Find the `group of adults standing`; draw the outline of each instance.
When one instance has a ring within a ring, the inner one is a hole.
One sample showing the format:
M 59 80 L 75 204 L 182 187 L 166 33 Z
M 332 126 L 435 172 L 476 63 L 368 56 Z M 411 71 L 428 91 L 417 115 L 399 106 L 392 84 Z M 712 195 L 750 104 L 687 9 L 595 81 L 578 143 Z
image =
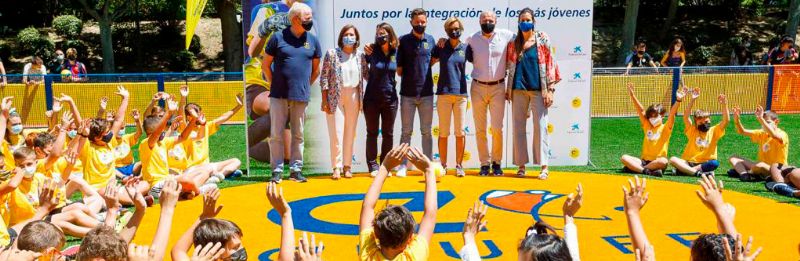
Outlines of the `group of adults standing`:
M 354 25 L 346 25 L 341 28 L 335 48 L 323 53 L 316 37 L 308 32 L 313 26 L 312 9 L 303 3 L 293 2 L 286 17 L 287 27 L 273 32 L 269 37 L 261 33 L 249 42 L 251 54 L 261 60 L 261 72 L 268 88 L 248 89 L 248 111 L 252 119 L 269 125 L 270 133 L 257 133 L 256 141 L 269 135 L 269 148 L 273 182 L 281 182 L 286 154 L 283 131 L 288 127 L 291 131 L 289 178 L 303 183 L 303 128 L 312 85 L 319 78 L 322 95 L 321 110 L 325 113 L 330 140 L 332 174 L 334 179 L 352 177 L 352 158 L 359 113 L 363 111 L 367 129 L 365 154 L 368 168 L 373 176 L 378 172 L 379 164 L 395 144 L 393 129 L 398 111 L 401 119 L 400 143 L 410 143 L 416 116 L 420 118 L 419 132 L 422 138 L 420 146 L 427 157 L 433 158 L 432 120 L 435 106 L 438 114 L 440 128 L 438 142 L 441 163 L 445 168 L 453 166 L 457 176 L 465 176 L 462 164 L 466 139 L 463 126 L 468 98 L 472 102 L 478 152 L 481 165 L 479 175 L 504 175 L 500 165 L 503 155 L 503 124 L 506 102 L 512 102 L 514 162 L 519 168 L 518 175 L 524 176 L 530 147 L 533 155 L 533 163 L 543 166 L 539 178 L 546 179 L 548 174 L 548 157 L 547 110 L 552 105 L 555 86 L 560 80 L 558 68 L 552 56 L 549 37 L 543 32 L 535 30 L 533 11 L 527 8 L 519 12 L 517 33 L 496 27 L 497 18 L 494 12 L 483 12 L 479 19 L 481 30 L 463 38 L 464 23 L 454 16 L 444 22 L 444 38 L 437 40 L 428 32 L 426 11 L 418 7 L 410 13 L 411 32 L 398 37 L 391 24 L 383 22 L 377 25 L 373 43 L 363 39 Z M 448 165 L 448 140 L 452 128 L 456 140 L 455 165 Z M 528 116 L 533 118 L 533 144 L 528 146 L 526 132 Z M 435 92 L 432 69 L 438 63 L 440 74 Z M 465 66 L 467 62 L 472 62 L 471 83 L 468 87 Z M 394 170 L 396 176 L 406 176 L 406 163 Z M 398 93 L 396 76 L 400 76 L 400 89 Z M 492 136 L 492 149 L 488 145 L 488 135 Z M 377 143 L 382 138 L 380 153 Z M 262 45 L 263 55 L 258 56 Z

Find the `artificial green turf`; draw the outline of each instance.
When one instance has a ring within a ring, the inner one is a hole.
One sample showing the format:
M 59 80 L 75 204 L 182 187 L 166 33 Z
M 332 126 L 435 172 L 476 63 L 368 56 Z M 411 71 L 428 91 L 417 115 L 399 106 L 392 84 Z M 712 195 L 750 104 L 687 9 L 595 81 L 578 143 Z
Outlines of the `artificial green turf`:
M 621 154 L 640 155 L 643 136 L 638 119 L 634 118 L 593 118 L 592 122 L 591 137 L 591 161 L 594 165 L 586 166 L 552 167 L 553 171 L 559 171 L 629 175 L 620 173 L 621 167 L 619 160 Z M 762 182 L 744 183 L 726 176 L 726 171 L 732 167 L 726 158 L 732 155 L 738 155 L 755 160 L 757 153 L 757 146 L 746 137 L 736 133 L 734 124 L 732 119 L 726 130 L 726 134 L 718 144 L 718 154 L 721 165 L 716 173 L 726 184 L 727 189 L 770 198 L 783 202 L 798 203 L 799 200 L 781 196 L 767 191 L 764 187 Z M 234 156 L 245 162 L 244 125 L 227 125 L 211 138 L 211 161 L 223 160 Z M 220 187 L 228 187 L 249 184 L 268 180 L 268 169 L 266 164 L 251 161 L 251 175 L 237 180 L 223 182 Z M 669 156 L 680 156 L 687 139 L 683 133 L 684 127 L 681 119 L 677 119 L 669 147 Z M 780 128 L 787 132 L 792 140 L 800 133 L 800 114 L 781 115 L 781 121 Z M 742 115 L 744 128 L 755 129 L 761 128 L 753 115 Z M 697 179 L 693 177 L 666 175 L 660 179 L 695 184 Z M 797 161 L 800 152 L 790 141 L 790 164 Z M 714 116 L 711 120 L 715 124 L 719 122 L 721 116 Z M 309 176 L 322 175 L 326 174 L 304 173 Z

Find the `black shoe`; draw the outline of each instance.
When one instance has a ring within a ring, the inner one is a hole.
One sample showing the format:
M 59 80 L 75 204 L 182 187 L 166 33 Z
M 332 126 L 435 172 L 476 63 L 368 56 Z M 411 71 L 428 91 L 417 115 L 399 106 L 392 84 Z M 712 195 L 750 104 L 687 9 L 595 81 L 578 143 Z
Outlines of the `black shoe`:
M 307 178 L 304 177 L 300 171 L 296 171 L 298 172 L 292 172 L 290 175 L 290 180 L 297 181 L 295 182 L 303 183 L 307 182 Z
M 708 176 L 714 177 L 715 175 L 716 174 L 712 171 L 706 172 L 700 171 L 698 171 L 693 175 L 697 177 Z
M 727 173 L 728 176 L 732 178 L 739 178 L 740 174 L 734 169 L 730 169 Z
M 766 182 L 765 184 L 765 188 L 769 191 L 771 192 L 774 191 L 775 186 L 781 183 L 775 182 Z
M 755 175 L 748 173 L 744 173 L 746 174 L 743 174 L 739 177 L 740 181 L 747 182 L 754 182 L 759 180 L 759 178 Z
M 660 177 L 664 176 L 663 175 L 663 171 L 661 170 L 652 170 L 645 168 L 643 170 L 643 174 L 651 176 Z
M 498 163 L 492 163 L 491 167 L 493 175 L 496 176 L 503 176 L 503 174 L 504 174 L 502 169 Z
M 273 172 L 271 177 L 270 182 L 278 184 L 282 181 L 282 177 L 283 173 L 281 172 Z
M 489 171 L 490 167 L 488 166 L 482 166 L 480 167 L 479 176 L 487 176 L 489 175 Z

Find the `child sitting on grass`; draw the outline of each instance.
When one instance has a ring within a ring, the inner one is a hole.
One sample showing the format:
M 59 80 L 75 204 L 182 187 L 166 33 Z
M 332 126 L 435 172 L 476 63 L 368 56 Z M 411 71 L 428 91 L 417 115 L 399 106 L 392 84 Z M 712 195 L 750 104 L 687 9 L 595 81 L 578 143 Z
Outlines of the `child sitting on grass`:
M 359 225 L 359 260 L 429 260 L 429 243 L 433 234 L 436 220 L 437 204 L 436 177 L 430 161 L 421 151 L 406 144 L 402 144 L 390 151 L 385 158 L 365 197 L 362 207 Z M 381 190 L 390 170 L 402 163 L 405 158 L 423 172 L 425 176 L 424 213 L 419 226 L 418 234 L 413 234 L 416 223 L 409 210 L 402 206 L 389 205 L 378 213 L 376 218 L 375 205 L 379 199 Z
M 676 93 L 676 102 L 671 107 L 666 124 L 663 123 L 663 118 L 666 113 L 665 107 L 660 104 L 652 104 L 645 111 L 634 93 L 634 87 L 632 83 L 627 83 L 628 91 L 637 114 L 644 134 L 641 157 L 639 158 L 629 155 L 623 155 L 620 160 L 623 163 L 625 172 L 639 173 L 660 177 L 668 165 L 667 155 L 670 139 L 674 125 L 678 108 L 687 90 L 685 89 Z
M 700 89 L 695 87 L 691 94 L 691 99 L 684 112 L 683 118 L 685 129 L 684 131 L 687 138 L 687 143 L 681 158 L 673 157 L 670 160 L 670 164 L 676 168 L 678 174 L 699 176 L 704 175 L 714 175 L 714 171 L 719 167 L 719 163 L 717 159 L 717 148 L 719 140 L 723 137 L 730 118 L 726 96 L 723 94 L 718 95 L 718 100 L 723 109 L 723 117 L 721 121 L 718 125 L 711 126 L 710 114 L 706 111 L 698 110 L 694 113 L 694 124 L 690 118 L 692 108 L 695 101 L 700 95 Z
M 741 109 L 738 107 L 734 108 L 734 122 L 738 133 L 748 137 L 755 143 L 758 144 L 758 154 L 757 161 L 753 161 L 739 156 L 732 156 L 729 160 L 733 168 L 727 172 L 732 177 L 737 177 L 742 181 L 756 181 L 770 176 L 770 169 L 773 164 L 778 164 L 778 168 L 782 168 L 786 165 L 788 160 L 789 140 L 788 134 L 779 128 L 780 121 L 777 114 L 771 111 L 765 111 L 760 105 L 755 110 L 755 115 L 762 129 L 755 130 L 745 129 L 740 119 Z

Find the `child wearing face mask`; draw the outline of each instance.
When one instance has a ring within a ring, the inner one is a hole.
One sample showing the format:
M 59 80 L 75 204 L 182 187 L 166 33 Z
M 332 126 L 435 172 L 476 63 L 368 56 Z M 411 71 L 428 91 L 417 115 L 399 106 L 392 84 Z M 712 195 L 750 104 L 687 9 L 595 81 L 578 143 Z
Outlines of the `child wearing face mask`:
M 685 93 L 682 91 L 677 93 L 676 102 L 671 107 L 666 124 L 663 123 L 663 118 L 666 113 L 665 108 L 660 104 L 656 104 L 650 105 L 645 111 L 634 93 L 634 86 L 631 82 L 627 84 L 628 91 L 638 115 L 644 135 L 641 158 L 639 158 L 629 155 L 623 155 L 620 159 L 624 166 L 623 172 L 638 173 L 661 177 L 668 164 L 667 155 L 669 143 L 673 128 L 677 111 L 683 98 Z
M 719 140 L 723 137 L 730 118 L 726 95 L 722 94 L 718 95 L 718 100 L 723 109 L 723 117 L 720 123 L 712 126 L 710 116 L 708 112 L 701 110 L 697 110 L 694 114 L 694 123 L 690 118 L 692 107 L 695 101 L 700 95 L 700 88 L 695 88 L 691 92 L 691 98 L 683 116 L 685 127 L 685 133 L 688 141 L 681 158 L 673 157 L 670 160 L 670 164 L 676 168 L 678 174 L 699 176 L 708 175 L 714 175 L 714 171 L 719 167 L 719 163 L 717 159 L 717 147 Z
M 738 133 L 750 138 L 752 142 L 758 144 L 758 159 L 754 161 L 738 156 L 732 156 L 729 160 L 734 168 L 728 171 L 728 175 L 735 178 L 737 177 L 742 181 L 756 181 L 770 176 L 770 167 L 776 164 L 779 170 L 787 166 L 788 157 L 789 141 L 788 134 L 777 126 L 780 121 L 777 114 L 771 111 L 766 111 L 760 106 L 755 110 L 755 115 L 762 128 L 755 130 L 745 129 L 740 119 L 741 110 L 738 106 L 734 108 L 734 122 Z

